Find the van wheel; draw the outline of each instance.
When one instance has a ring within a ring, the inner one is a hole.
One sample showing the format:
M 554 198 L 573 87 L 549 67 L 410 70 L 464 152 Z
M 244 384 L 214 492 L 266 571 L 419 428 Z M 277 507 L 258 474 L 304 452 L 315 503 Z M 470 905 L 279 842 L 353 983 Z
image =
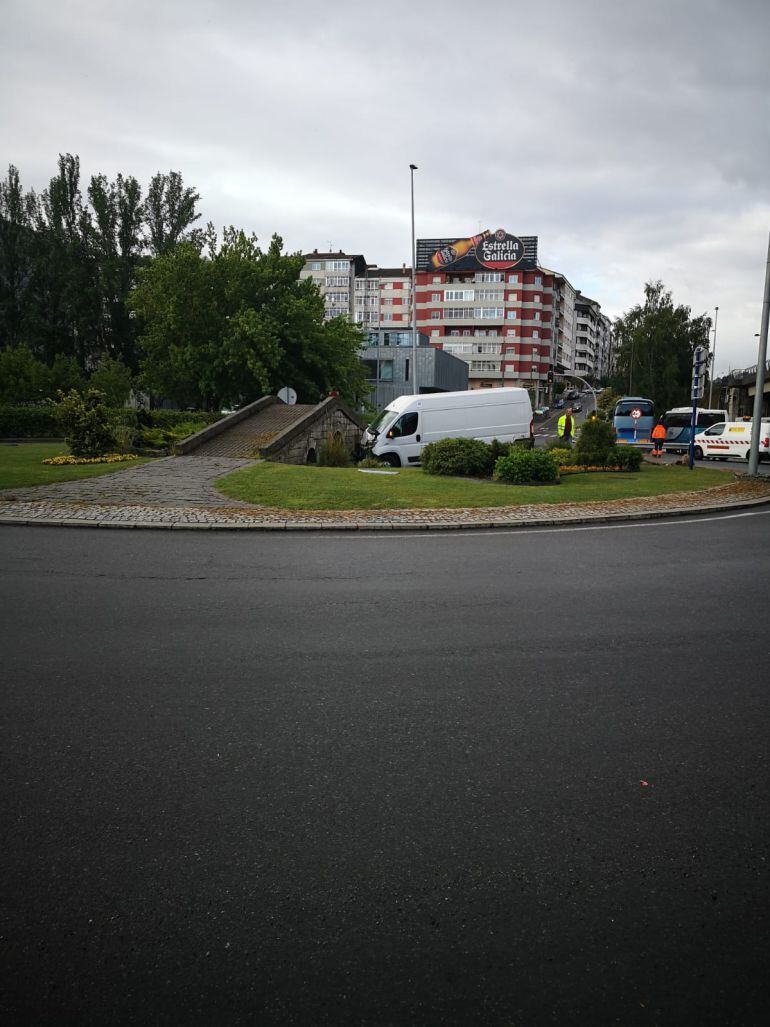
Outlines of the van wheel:
M 694 459 L 698 460 L 702 460 L 704 457 L 702 448 L 699 446 L 694 446 L 693 453 Z
M 383 455 L 380 459 L 391 468 L 401 468 L 401 461 L 398 455 L 391 453 Z

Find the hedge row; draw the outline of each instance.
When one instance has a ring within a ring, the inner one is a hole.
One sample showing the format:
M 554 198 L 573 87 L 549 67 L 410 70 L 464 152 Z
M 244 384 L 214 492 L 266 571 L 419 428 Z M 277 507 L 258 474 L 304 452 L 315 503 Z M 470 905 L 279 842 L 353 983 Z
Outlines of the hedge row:
M 112 410 L 112 419 L 114 424 L 137 430 L 154 429 L 170 432 L 182 425 L 196 431 L 220 419 L 221 414 L 159 409 L 150 411 L 127 409 Z M 54 438 L 62 436 L 61 430 L 56 421 L 53 410 L 46 406 L 0 406 L 0 438 Z

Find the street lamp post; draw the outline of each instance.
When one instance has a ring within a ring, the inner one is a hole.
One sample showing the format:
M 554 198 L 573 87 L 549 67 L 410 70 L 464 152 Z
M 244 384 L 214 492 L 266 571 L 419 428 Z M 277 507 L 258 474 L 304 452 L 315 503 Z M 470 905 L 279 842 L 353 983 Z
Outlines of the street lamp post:
M 412 259 L 411 284 L 411 308 L 412 316 L 411 320 L 412 342 L 412 366 L 413 394 L 417 394 L 418 390 L 417 383 L 417 343 L 416 320 L 416 299 L 415 276 L 416 254 L 414 208 L 414 172 L 418 169 L 416 165 L 410 163 L 411 187 L 411 237 Z
M 716 349 L 717 327 L 718 313 L 719 307 L 715 306 L 715 314 L 713 334 L 714 334 L 713 347 L 711 358 L 711 370 L 709 392 L 709 410 L 712 406 L 712 398 L 713 382 L 715 374 L 715 359 Z

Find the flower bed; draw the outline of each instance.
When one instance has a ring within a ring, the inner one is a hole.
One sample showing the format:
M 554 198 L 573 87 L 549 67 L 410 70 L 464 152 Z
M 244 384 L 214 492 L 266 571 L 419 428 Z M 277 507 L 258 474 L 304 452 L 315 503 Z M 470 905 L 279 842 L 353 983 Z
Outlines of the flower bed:
M 99 457 L 79 457 L 68 455 L 62 455 L 42 460 L 43 464 L 54 466 L 81 465 L 94 464 L 108 464 L 131 461 L 139 458 L 134 454 L 112 454 Z
M 559 467 L 559 472 L 560 476 L 578 473 L 593 472 L 622 473 L 629 473 L 629 469 L 625 467 L 597 465 L 564 465 Z

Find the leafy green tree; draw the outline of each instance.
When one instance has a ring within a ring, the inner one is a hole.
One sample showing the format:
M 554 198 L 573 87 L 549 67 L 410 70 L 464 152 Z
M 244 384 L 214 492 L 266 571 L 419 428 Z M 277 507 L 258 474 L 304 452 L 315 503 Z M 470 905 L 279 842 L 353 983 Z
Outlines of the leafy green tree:
M 681 305 L 674 307 L 671 292 L 665 289 L 661 281 L 646 283 L 644 303 L 633 308 L 615 322 L 614 332 L 619 344 L 612 386 L 618 393 L 643 396 L 652 399 L 659 412 L 689 402 L 693 348 L 708 341 L 711 321 L 705 314 L 692 319 L 690 307 Z
M 111 407 L 123 407 L 129 398 L 133 385 L 131 370 L 119 359 L 114 359 L 107 357 L 101 360 L 98 367 L 92 374 L 89 381 L 90 386 L 102 392 L 105 396 L 106 403 Z
M 200 218 L 195 208 L 200 196 L 192 187 L 185 187 L 181 174 L 171 170 L 168 174 L 157 173 L 151 181 L 143 210 L 146 227 L 145 241 L 151 253 L 156 256 L 166 255 L 178 242 L 187 241 L 199 246 L 202 241 L 202 234 L 197 230 L 188 231 L 191 225 Z
M 27 304 L 29 290 L 33 240 L 32 226 L 37 206 L 37 198 L 34 193 L 25 194 L 21 184 L 18 169 L 10 164 L 6 179 L 0 183 L 0 348 L 17 346 L 24 341 Z
M 139 364 L 136 350 L 136 328 L 124 301 L 134 283 L 136 271 L 142 260 L 142 234 L 144 213 L 141 198 L 141 188 L 136 179 L 119 174 L 114 182 L 110 182 L 102 175 L 92 177 L 88 192 L 93 212 L 90 240 L 96 263 L 98 288 L 101 301 L 97 348 L 99 352 L 122 360 L 135 370 Z
M 36 359 L 27 347 L 19 345 L 9 347 L 0 352 L 0 403 L 11 405 L 40 402 L 51 396 L 51 374 L 49 368 L 42 362 Z
M 50 386 L 49 397 L 53 397 L 60 391 L 78 390 L 83 388 L 84 380 L 80 367 L 75 359 L 60 353 L 55 356 L 49 372 L 50 380 Z
M 304 261 L 301 255 L 284 255 L 281 238 L 275 235 L 264 253 L 255 238 L 229 227 L 219 246 L 212 225 L 206 231 L 207 256 L 191 243 L 182 243 L 141 270 L 129 306 L 142 319 L 143 379 L 149 388 L 176 401 L 180 405 L 217 409 L 251 400 L 290 384 L 304 401 L 317 401 L 333 390 L 355 405 L 367 391 L 364 369 L 359 357 L 360 332 L 343 318 L 323 322 L 323 302 L 312 282 L 298 278 Z

